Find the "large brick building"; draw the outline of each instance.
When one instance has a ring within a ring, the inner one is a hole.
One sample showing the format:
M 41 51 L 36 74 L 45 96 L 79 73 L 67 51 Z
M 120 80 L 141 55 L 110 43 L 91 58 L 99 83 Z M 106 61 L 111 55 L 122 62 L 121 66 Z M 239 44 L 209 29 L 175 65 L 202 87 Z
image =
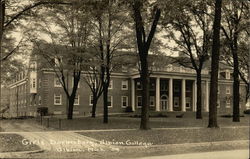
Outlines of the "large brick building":
M 9 86 L 10 90 L 10 116 L 37 116 L 37 107 L 48 107 L 49 114 L 58 115 L 65 115 L 66 111 L 67 98 L 59 81 L 53 70 L 46 65 L 44 65 L 44 60 L 35 56 L 30 59 L 29 68 L 17 74 Z M 196 111 L 196 74 L 194 70 L 187 68 L 185 68 L 177 64 L 161 64 L 155 68 L 153 63 L 150 75 L 150 111 L 178 111 L 182 112 L 191 111 Z M 109 113 L 124 113 L 126 107 L 131 107 L 135 111 L 140 110 L 143 101 L 141 94 L 142 88 L 139 79 L 139 72 L 134 68 L 122 67 L 119 70 L 112 72 L 109 90 Z M 232 103 L 233 87 L 232 72 L 231 68 L 221 64 L 219 79 L 218 113 L 223 114 L 227 114 L 232 113 Z M 92 103 L 92 95 L 88 86 L 83 79 L 85 75 L 83 71 L 78 88 L 74 109 L 74 115 L 86 116 L 90 115 Z M 209 99 L 210 71 L 208 66 L 202 70 L 202 108 L 203 112 L 209 112 Z M 243 98 L 246 93 L 245 85 L 241 81 L 240 89 L 240 93 Z M 102 97 L 98 102 L 97 109 L 97 113 L 102 113 Z M 240 102 L 241 112 L 246 109 L 244 97 Z M 72 77 L 68 76 L 68 86 L 72 88 Z

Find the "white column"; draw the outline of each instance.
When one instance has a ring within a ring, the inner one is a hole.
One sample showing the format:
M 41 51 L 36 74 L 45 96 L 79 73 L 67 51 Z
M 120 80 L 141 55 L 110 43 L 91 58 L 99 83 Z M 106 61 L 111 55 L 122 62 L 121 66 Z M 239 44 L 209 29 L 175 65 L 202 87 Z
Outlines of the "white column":
M 158 76 L 156 79 L 156 111 L 160 111 L 160 79 Z
M 184 79 L 182 79 L 182 87 L 181 92 L 182 90 L 181 94 L 182 102 L 181 101 L 182 105 L 182 111 L 185 112 L 186 110 L 186 80 Z
M 168 102 L 169 107 L 169 111 L 173 111 L 173 80 L 171 77 L 169 80 L 169 98 L 168 96 L 169 104 Z
M 193 80 L 193 110 L 194 112 L 197 111 L 197 85 L 196 81 L 197 83 L 196 79 L 194 82 Z
M 209 83 L 207 79 L 205 82 L 205 112 L 208 112 L 209 110 Z
M 134 79 L 131 79 L 131 106 L 133 111 L 135 111 L 135 83 Z

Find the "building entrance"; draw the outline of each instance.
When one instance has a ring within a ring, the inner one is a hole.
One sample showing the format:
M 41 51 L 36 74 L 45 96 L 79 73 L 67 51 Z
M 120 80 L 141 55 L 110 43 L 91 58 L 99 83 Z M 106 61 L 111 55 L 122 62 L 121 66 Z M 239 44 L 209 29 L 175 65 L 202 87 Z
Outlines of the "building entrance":
M 167 95 L 162 95 L 161 98 L 161 109 L 162 111 L 166 111 L 168 107 L 168 99 Z

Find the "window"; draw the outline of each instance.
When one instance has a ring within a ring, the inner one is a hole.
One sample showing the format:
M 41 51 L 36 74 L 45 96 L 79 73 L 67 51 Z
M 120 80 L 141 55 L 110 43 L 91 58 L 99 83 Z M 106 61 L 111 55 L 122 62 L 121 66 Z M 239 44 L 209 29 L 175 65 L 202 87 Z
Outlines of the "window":
M 142 96 L 137 96 L 137 106 L 138 108 L 142 107 Z
M 113 80 L 110 80 L 110 81 L 108 89 L 113 89 Z
M 128 90 L 128 80 L 124 80 L 123 82 L 122 80 L 122 88 L 120 89 L 124 90 Z
M 155 106 L 155 97 L 154 96 L 150 96 L 150 106 L 153 107 Z
M 113 97 L 112 96 L 108 96 L 108 107 L 112 107 L 113 105 Z
M 174 92 L 179 92 L 179 87 L 176 83 L 174 86 Z
M 174 107 L 179 107 L 179 97 L 174 97 Z
M 142 90 L 142 87 L 141 82 L 137 81 L 136 84 L 137 91 L 138 90 Z
M 186 92 L 191 92 L 191 86 L 190 85 L 186 85 Z
M 230 79 L 230 71 L 228 69 L 226 72 L 226 79 Z
M 74 101 L 74 105 L 79 105 L 79 95 L 76 95 Z
M 162 82 L 161 84 L 160 82 L 160 87 L 161 91 L 166 91 L 167 90 L 167 86 L 166 82 Z
M 89 105 L 92 106 L 93 104 L 93 95 L 90 95 L 89 100 Z
M 186 107 L 187 109 L 191 108 L 191 99 L 192 98 L 188 97 L 186 99 Z
M 122 108 L 126 108 L 128 105 L 128 96 L 122 96 L 121 99 L 121 106 Z
M 230 94 L 230 86 L 226 86 L 226 94 Z
M 61 105 L 62 103 L 62 95 L 58 95 L 54 94 L 54 105 Z
M 150 88 L 151 90 L 155 90 L 155 84 L 152 80 L 150 83 Z
M 41 105 L 42 104 L 42 100 L 40 95 L 38 98 L 38 104 Z
M 61 85 L 60 80 L 56 77 L 54 77 L 54 86 L 57 87 L 61 87 Z

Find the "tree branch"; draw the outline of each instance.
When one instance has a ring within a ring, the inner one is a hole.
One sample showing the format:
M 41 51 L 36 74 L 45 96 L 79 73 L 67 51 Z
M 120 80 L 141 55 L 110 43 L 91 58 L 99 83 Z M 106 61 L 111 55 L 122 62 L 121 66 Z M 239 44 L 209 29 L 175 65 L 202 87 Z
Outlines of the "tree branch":
M 41 1 L 34 4 L 32 4 L 28 6 L 27 6 L 21 11 L 15 15 L 8 21 L 6 23 L 4 26 L 4 28 L 8 27 L 13 21 L 17 19 L 21 16 L 26 12 L 32 9 L 41 5 L 54 4 L 70 5 L 72 5 L 72 3 L 67 2 L 63 2 L 59 0 L 55 0 L 57 1 Z

